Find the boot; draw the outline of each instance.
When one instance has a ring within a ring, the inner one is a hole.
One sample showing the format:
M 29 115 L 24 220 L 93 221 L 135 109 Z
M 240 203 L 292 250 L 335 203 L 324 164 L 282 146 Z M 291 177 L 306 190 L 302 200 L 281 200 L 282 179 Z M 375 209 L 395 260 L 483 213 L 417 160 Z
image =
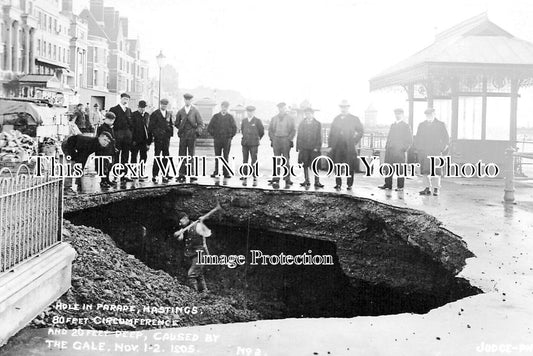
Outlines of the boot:
M 199 289 L 198 287 L 198 283 L 197 279 L 193 277 L 189 277 L 188 280 L 190 287 L 196 291 L 197 293 Z
M 205 278 L 202 276 L 197 279 L 198 283 L 198 291 L 200 292 L 207 293 L 209 292 L 205 281 Z

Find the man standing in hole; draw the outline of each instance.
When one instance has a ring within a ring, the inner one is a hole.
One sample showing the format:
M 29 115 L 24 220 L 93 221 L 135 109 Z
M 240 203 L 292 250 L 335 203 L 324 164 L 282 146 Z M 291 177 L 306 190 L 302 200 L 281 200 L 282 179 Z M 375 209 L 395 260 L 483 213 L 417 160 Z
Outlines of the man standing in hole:
M 205 238 L 211 236 L 211 230 L 203 224 L 204 217 L 202 217 L 191 225 L 189 229 L 184 229 L 189 226 L 190 222 L 188 215 L 184 212 L 179 212 L 178 214 L 179 222 L 181 229 L 175 232 L 174 235 L 180 241 L 184 240 L 184 254 L 191 264 L 187 275 L 190 286 L 196 291 L 207 293 L 208 291 L 204 276 L 203 267 L 204 266 L 198 263 L 198 252 L 200 251 L 205 255 L 209 254 Z

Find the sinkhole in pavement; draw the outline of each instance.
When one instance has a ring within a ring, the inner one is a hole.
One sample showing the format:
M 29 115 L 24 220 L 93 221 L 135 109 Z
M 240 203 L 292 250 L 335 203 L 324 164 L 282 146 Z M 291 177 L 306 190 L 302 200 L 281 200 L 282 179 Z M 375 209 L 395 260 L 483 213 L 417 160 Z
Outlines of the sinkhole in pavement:
M 187 262 L 183 255 L 183 245 L 171 236 L 177 227 L 176 213 L 180 210 L 188 211 L 192 218 L 197 218 L 224 197 L 222 213 L 207 222 L 214 235 L 208 239 L 209 252 L 213 255 L 245 255 L 247 263 L 231 269 L 226 266 L 205 266 L 205 275 L 211 294 L 245 299 L 245 304 L 265 319 L 293 317 L 346 317 L 391 314 L 406 312 L 423 313 L 452 301 L 480 293 L 479 289 L 470 285 L 466 280 L 456 277 L 458 271 L 450 266 L 453 262 L 462 265 L 465 259 L 473 256 L 458 237 L 438 227 L 433 218 L 419 213 L 411 213 L 424 227 L 419 234 L 402 240 L 400 226 L 403 222 L 391 222 L 388 217 L 397 215 L 401 221 L 410 212 L 392 213 L 383 205 L 372 207 L 373 202 L 347 201 L 342 197 L 338 202 L 328 200 L 328 204 L 339 210 L 333 225 L 326 225 L 320 218 L 312 216 L 314 211 L 327 218 L 332 212 L 322 211 L 325 197 L 286 194 L 273 197 L 261 192 L 215 195 L 194 188 L 186 192 L 174 192 L 164 196 L 129 199 L 67 213 L 66 218 L 76 225 L 93 226 L 110 235 L 118 247 L 135 256 L 151 268 L 164 270 L 186 284 Z M 251 265 L 250 250 L 258 250 L 267 255 L 299 255 L 310 251 L 314 255 L 332 256 L 333 265 Z M 301 204 L 310 214 L 295 214 L 293 210 Z M 424 247 L 424 238 L 434 242 L 435 246 Z M 435 252 L 436 257 L 427 251 L 437 251 L 440 243 L 446 251 Z M 146 237 L 141 233 L 146 228 Z M 293 219 L 289 225 L 286 219 Z

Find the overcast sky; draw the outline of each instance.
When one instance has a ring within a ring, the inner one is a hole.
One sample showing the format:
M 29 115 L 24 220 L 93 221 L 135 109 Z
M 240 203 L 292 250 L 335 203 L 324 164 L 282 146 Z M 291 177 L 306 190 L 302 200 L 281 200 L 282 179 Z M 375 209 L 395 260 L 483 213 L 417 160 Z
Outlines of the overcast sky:
M 180 87 L 191 88 L 201 85 L 223 89 L 234 89 L 251 98 L 298 103 L 306 99 L 322 111 L 317 115 L 330 116 L 336 113 L 338 101 L 345 98 L 352 102 L 354 112 L 362 116 L 364 110 L 372 103 L 380 109 L 385 96 L 388 106 L 406 106 L 402 95 L 370 94 L 368 90 L 368 80 L 389 66 L 431 44 L 436 33 L 487 10 L 490 19 L 517 36 L 533 42 L 533 0 L 451 0 L 441 1 L 419 0 L 386 1 L 366 0 L 147 0 L 105 0 L 105 6 L 113 6 L 130 19 L 130 37 L 140 36 L 143 57 L 151 62 L 155 72 L 155 57 L 161 48 L 180 75 Z M 89 0 L 75 0 L 78 11 L 89 4 Z

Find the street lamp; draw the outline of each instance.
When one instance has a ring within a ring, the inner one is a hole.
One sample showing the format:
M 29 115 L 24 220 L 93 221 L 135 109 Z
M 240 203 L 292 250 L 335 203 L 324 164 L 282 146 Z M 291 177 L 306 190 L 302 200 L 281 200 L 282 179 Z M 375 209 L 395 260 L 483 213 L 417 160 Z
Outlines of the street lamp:
M 158 106 L 161 99 L 161 78 L 162 68 L 164 65 L 164 63 L 166 58 L 163 54 L 161 49 L 160 52 L 156 57 L 158 66 L 159 66 L 159 85 L 158 102 Z

